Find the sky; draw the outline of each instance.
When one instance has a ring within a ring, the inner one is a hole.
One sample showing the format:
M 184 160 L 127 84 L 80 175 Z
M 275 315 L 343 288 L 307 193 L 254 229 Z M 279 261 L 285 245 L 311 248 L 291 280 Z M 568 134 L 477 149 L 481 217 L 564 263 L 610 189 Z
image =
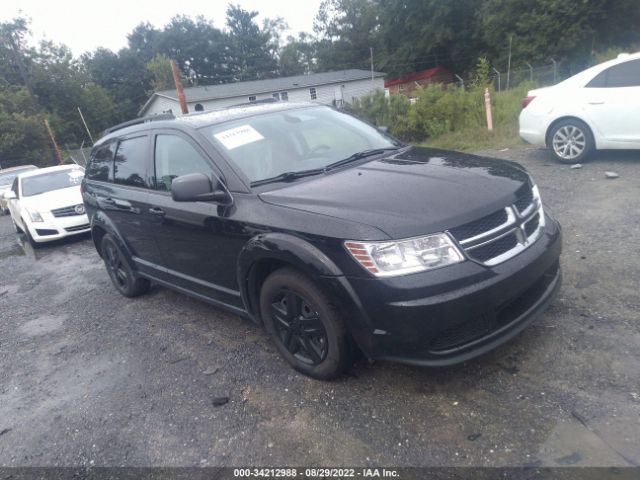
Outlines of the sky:
M 227 3 L 240 4 L 243 9 L 259 12 L 258 20 L 261 25 L 263 18 L 283 17 L 291 29 L 285 35 L 312 31 L 314 17 L 322 0 L 175 0 L 171 2 L 164 0 L 110 0 L 98 2 L 94 0 L 1 0 L 0 22 L 8 21 L 17 16 L 22 15 L 31 19 L 32 43 L 45 39 L 64 44 L 71 48 L 75 57 L 87 51 L 92 51 L 99 47 L 105 47 L 115 51 L 126 45 L 126 36 L 139 23 L 148 22 L 157 27 L 161 27 L 177 14 L 192 16 L 202 15 L 213 22 L 216 27 L 223 28 Z

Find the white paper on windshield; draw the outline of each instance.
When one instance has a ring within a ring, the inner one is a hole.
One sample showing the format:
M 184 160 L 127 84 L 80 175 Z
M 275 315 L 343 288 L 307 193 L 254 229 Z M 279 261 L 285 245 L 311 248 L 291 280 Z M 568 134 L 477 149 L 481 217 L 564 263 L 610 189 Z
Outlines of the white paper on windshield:
M 231 150 L 238 147 L 264 139 L 264 137 L 250 125 L 245 125 L 237 127 L 215 134 L 214 136 L 226 149 Z
M 71 183 L 81 183 L 82 180 L 84 176 L 84 172 L 80 169 L 74 169 L 68 172 Z

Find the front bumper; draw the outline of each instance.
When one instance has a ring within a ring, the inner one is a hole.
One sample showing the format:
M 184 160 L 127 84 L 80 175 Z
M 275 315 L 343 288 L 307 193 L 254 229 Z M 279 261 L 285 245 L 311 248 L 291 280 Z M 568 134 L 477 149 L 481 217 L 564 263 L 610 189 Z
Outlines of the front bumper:
M 43 214 L 44 222 L 36 222 L 28 221 L 29 232 L 35 242 L 40 243 L 51 241 L 82 233 L 90 232 L 90 225 L 86 214 L 63 217 L 55 217 L 49 213 Z
M 361 348 L 369 357 L 425 366 L 442 366 L 460 363 L 493 349 L 516 335 L 534 320 L 551 302 L 560 288 L 561 276 L 559 261 L 561 250 L 561 231 L 558 223 L 547 215 L 543 234 L 528 248 L 508 261 L 492 267 L 487 267 L 471 261 L 424 273 L 388 278 L 347 278 L 358 301 L 363 319 L 357 332 L 353 332 Z

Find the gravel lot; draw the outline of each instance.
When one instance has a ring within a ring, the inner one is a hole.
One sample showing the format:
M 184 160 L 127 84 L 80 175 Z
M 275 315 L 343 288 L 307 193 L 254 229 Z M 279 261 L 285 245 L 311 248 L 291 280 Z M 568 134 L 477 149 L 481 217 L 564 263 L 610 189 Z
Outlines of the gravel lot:
M 115 466 L 314 465 L 457 466 L 574 465 L 623 466 L 640 464 L 640 197 L 640 153 L 603 153 L 578 170 L 554 163 L 543 150 L 484 152 L 518 161 L 533 172 L 545 201 L 563 224 L 565 243 L 562 261 L 566 280 L 557 301 L 541 318 L 511 343 L 481 358 L 453 368 L 433 370 L 383 363 L 359 362 L 350 375 L 331 383 L 316 382 L 292 371 L 278 355 L 265 333 L 251 322 L 163 288 L 154 287 L 149 295 L 130 301 L 114 290 L 90 239 L 84 237 L 32 250 L 13 230 L 9 217 L 0 217 L 0 466 Z M 604 179 L 607 169 L 621 175 L 615 180 Z M 228 404 L 214 405 L 216 397 L 229 397 Z

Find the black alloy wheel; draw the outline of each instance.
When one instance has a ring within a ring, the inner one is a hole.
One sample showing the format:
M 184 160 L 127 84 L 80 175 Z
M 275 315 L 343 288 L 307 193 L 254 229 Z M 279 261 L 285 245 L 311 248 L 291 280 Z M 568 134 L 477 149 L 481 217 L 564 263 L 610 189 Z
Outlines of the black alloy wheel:
M 300 361 L 312 365 L 319 365 L 326 357 L 328 349 L 328 341 L 326 332 L 319 315 L 300 295 L 290 290 L 282 289 L 275 302 L 271 304 L 271 313 L 275 323 L 275 328 L 282 343 L 293 356 Z
M 294 369 L 314 378 L 325 380 L 336 378 L 349 368 L 352 362 L 352 344 L 336 302 L 310 278 L 299 271 L 288 266 L 272 272 L 262 285 L 260 293 L 260 313 L 266 329 L 280 353 Z
M 148 280 L 137 276 L 134 272 L 121 250 L 111 235 L 107 234 L 102 239 L 101 245 L 102 247 L 102 256 L 108 273 L 116 289 L 123 295 L 129 297 L 139 296 L 149 290 L 150 284 Z

